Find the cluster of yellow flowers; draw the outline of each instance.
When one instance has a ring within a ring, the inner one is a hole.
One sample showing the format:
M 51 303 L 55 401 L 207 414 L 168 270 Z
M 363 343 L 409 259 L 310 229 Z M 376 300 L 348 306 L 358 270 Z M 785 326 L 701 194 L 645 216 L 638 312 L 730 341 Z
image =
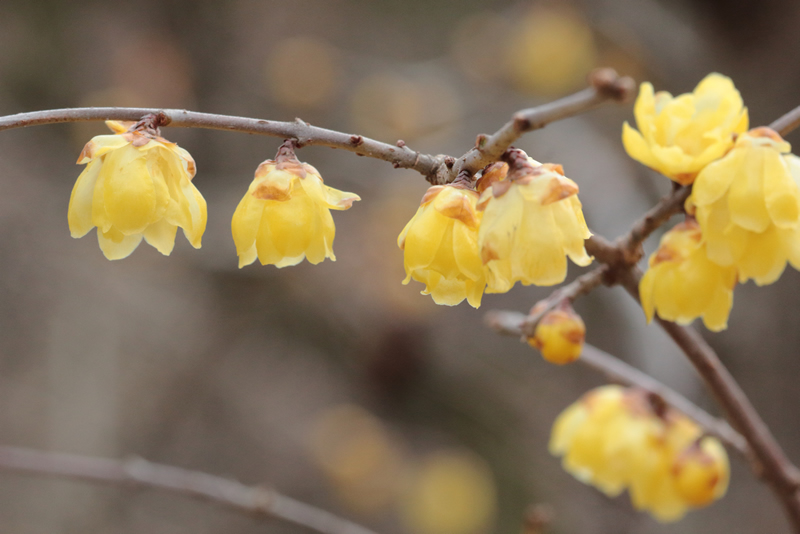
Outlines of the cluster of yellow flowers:
M 729 465 L 725 450 L 717 439 L 703 434 L 699 426 L 682 414 L 670 409 L 656 398 L 641 390 L 612 386 L 604 386 L 589 392 L 559 415 L 554 424 L 550 444 L 551 453 L 562 458 L 563 467 L 579 480 L 596 487 L 609 496 L 616 496 L 628 488 L 633 505 L 638 509 L 647 511 L 661 522 L 678 521 L 690 509 L 703 507 L 722 497 L 726 492 L 729 480 Z
M 587 266 L 592 260 L 584 248 L 584 240 L 591 235 L 585 222 L 577 194 L 578 186 L 565 176 L 560 165 L 538 163 L 519 150 L 513 150 L 504 162 L 494 163 L 484 170 L 474 189 L 470 181 L 460 179 L 451 184 L 430 187 L 422 199 L 420 207 L 398 238 L 398 246 L 404 250 L 405 284 L 413 279 L 426 284 L 423 294 L 430 294 L 437 304 L 455 305 L 466 299 L 474 307 L 479 307 L 484 290 L 489 293 L 506 293 L 517 282 L 547 286 L 563 282 L 567 269 L 567 256 L 578 265 Z
M 792 154 L 790 145 L 771 129 L 764 127 L 748 130 L 748 115 L 740 95 L 729 78 L 711 73 L 691 93 L 675 97 L 665 92 L 654 93 L 651 83 L 643 83 L 634 108 L 638 131 L 624 123 L 623 143 L 630 156 L 682 185 L 692 185 L 692 192 L 686 203 L 687 222 L 672 229 L 663 237 L 659 249 L 650 259 L 650 268 L 641 281 L 640 290 L 642 302 L 649 321 L 656 312 L 665 319 L 687 324 L 700 316 L 709 329 L 716 331 L 726 328 L 735 284 L 752 279 L 759 285 L 770 284 L 779 278 L 788 262 L 800 269 L 800 158 Z
M 96 226 L 100 247 L 107 258 L 113 260 L 128 257 L 143 239 L 163 254 L 169 255 L 173 249 L 177 227 L 181 227 L 190 243 L 196 248 L 200 247 L 207 220 L 207 206 L 203 197 L 191 181 L 195 174 L 195 162 L 185 150 L 161 137 L 156 129 L 145 121 L 135 124 L 106 121 L 113 134 L 94 137 L 84 148 L 78 160 L 78 164 L 89 163 L 73 187 L 68 210 L 69 227 L 73 237 L 80 238 Z M 232 218 L 232 233 L 241 267 L 253 263 L 257 257 L 263 265 L 271 264 L 281 267 L 299 264 L 305 257 L 314 265 L 328 258 L 335 260 L 332 248 L 335 231 L 330 209 L 346 210 L 360 197 L 325 186 L 317 170 L 312 166 L 297 161 L 291 141 L 280 147 L 276 160 L 267 160 L 257 168 L 254 179 Z

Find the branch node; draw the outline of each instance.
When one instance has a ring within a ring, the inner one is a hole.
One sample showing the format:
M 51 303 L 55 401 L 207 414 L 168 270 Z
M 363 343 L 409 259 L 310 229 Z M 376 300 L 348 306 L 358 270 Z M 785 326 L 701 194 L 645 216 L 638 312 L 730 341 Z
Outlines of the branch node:
M 486 144 L 488 140 L 488 136 L 485 134 L 479 134 L 476 139 L 475 147 L 479 150 L 483 148 Z
M 361 146 L 364 142 L 363 137 L 360 135 L 354 135 L 350 136 L 350 144 L 355 147 Z
M 401 148 L 406 147 L 406 145 L 405 141 L 401 140 L 399 140 L 396 142 L 396 146 Z
M 630 100 L 636 92 L 636 84 L 634 80 L 627 76 L 619 76 L 617 72 L 611 68 L 597 68 L 590 73 L 588 79 L 590 84 L 597 92 L 620 102 L 625 102 Z
M 532 129 L 532 124 L 531 120 L 527 117 L 520 113 L 516 113 L 512 118 L 513 122 L 513 127 L 516 132 L 521 133 L 526 132 Z
M 449 156 L 445 156 L 444 158 L 444 162 L 445 166 L 449 169 L 452 169 L 456 161 L 455 157 Z

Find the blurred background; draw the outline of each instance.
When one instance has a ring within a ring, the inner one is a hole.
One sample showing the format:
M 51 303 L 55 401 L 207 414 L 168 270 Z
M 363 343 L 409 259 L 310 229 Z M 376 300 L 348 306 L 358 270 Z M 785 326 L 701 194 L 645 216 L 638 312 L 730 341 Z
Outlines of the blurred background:
M 579 365 L 557 369 L 516 339 L 496 336 L 481 324 L 486 309 L 527 310 L 550 289 L 518 286 L 507 295 L 486 295 L 481 309 L 437 307 L 415 281 L 406 287 L 397 237 L 428 186 L 418 174 L 321 146 L 301 149 L 299 157 L 319 168 L 328 184 L 363 197 L 350 212 L 335 212 L 337 261 L 282 269 L 254 265 L 238 270 L 229 219 L 261 160 L 273 157 L 281 140 L 235 133 L 165 128 L 164 135 L 192 152 L 199 168 L 195 183 L 209 202 L 209 222 L 201 250 L 193 250 L 181 235 L 169 259 L 144 244 L 127 260 L 108 262 L 91 235 L 71 240 L 65 218 L 70 191 L 81 168 L 73 164 L 86 140 L 107 131 L 101 123 L 44 126 L 0 133 L 0 443 L 108 457 L 136 456 L 262 484 L 389 534 L 487 534 L 520 532 L 533 505 L 553 512 L 547 533 L 673 533 L 788 532 L 781 510 L 739 457 L 733 457 L 733 482 L 725 499 L 670 526 L 632 510 L 627 494 L 612 500 L 571 478 L 546 451 L 551 423 L 559 412 L 602 379 Z M 130 3 L 3 0 L 0 4 L 0 114 L 89 104 L 170 107 L 281 120 L 295 119 L 392 143 L 401 138 L 418 151 L 459 156 L 472 146 L 477 133 L 495 131 L 513 112 L 581 89 L 590 68 L 605 65 L 674 93 L 688 92 L 711 70 L 731 75 L 749 107 L 752 126 L 768 123 L 800 102 L 800 2 L 775 0 L 388 1 L 384 0 L 140 0 Z M 263 522 L 170 494 L 118 489 L 0 473 L 0 531 L 17 533 L 293 533 L 300 528 L 275 521 Z M 709 338 L 795 461 L 800 461 L 799 389 L 800 275 L 791 269 L 772 287 L 739 286 L 728 331 Z M 540 161 L 559 162 L 578 184 L 590 228 L 610 238 L 620 234 L 670 186 L 624 154 L 620 140 L 622 120 L 632 120 L 631 105 L 609 106 L 529 134 L 518 145 Z M 621 290 L 602 288 L 575 304 L 588 326 L 587 340 L 657 377 L 717 414 L 689 364 Z

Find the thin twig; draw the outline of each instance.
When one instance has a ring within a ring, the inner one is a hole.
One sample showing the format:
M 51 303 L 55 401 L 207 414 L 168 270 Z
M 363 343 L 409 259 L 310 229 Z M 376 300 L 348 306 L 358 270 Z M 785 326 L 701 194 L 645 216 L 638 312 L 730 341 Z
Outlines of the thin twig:
M 520 137 L 525 133 L 545 127 L 547 124 L 585 112 L 609 101 L 626 101 L 635 93 L 635 83 L 630 77 L 619 77 L 613 69 L 604 68 L 595 70 L 590 76 L 591 87 L 574 94 L 541 106 L 523 110 L 515 113 L 511 120 L 491 136 L 479 135 L 474 148 L 456 161 L 451 172 L 454 176 L 464 169 L 473 174 L 487 165 L 499 160 L 505 151 Z
M 537 303 L 529 315 L 524 315 L 514 312 L 492 311 L 487 312 L 486 317 L 487 323 L 500 332 L 508 334 L 512 332 L 503 331 L 501 326 L 505 321 L 496 322 L 494 316 L 502 317 L 507 313 L 514 317 L 520 316 L 524 318 L 520 323 L 512 322 L 515 334 L 517 330 L 522 338 L 529 338 L 534 336 L 536 327 L 546 313 L 552 310 L 564 301 L 573 302 L 576 298 L 588 294 L 604 282 L 604 277 L 609 268 L 605 265 L 601 265 L 593 270 L 580 276 L 568 284 L 556 290 L 547 298 Z
M 695 421 L 709 434 L 717 437 L 732 448 L 747 457 L 749 448 L 745 439 L 724 421 L 712 416 L 675 391 L 646 374 L 638 370 L 619 359 L 589 344 L 585 344 L 582 355 L 576 362 L 587 366 L 603 374 L 612 382 L 627 386 L 637 387 L 660 396 L 666 403 Z M 527 323 L 531 317 L 520 313 L 504 311 L 492 311 L 487 314 L 485 319 L 487 324 L 498 333 L 514 336 L 525 336 Z
M 412 169 L 433 180 L 443 163 L 443 158 L 419 153 L 400 142 L 396 145 L 387 144 L 363 136 L 350 134 L 313 126 L 299 119 L 292 122 L 285 122 L 198 112 L 178 109 L 104 107 L 100 108 L 70 108 L 30 112 L 0 117 L 0 131 L 13 128 L 60 123 L 109 120 L 138 121 L 145 115 L 152 114 L 158 115 L 162 125 L 177 127 L 191 127 L 232 131 L 286 138 L 296 138 L 299 146 L 319 145 L 350 151 L 360 155 L 388 161 L 396 167 Z
M 0 470 L 28 474 L 62 477 L 129 488 L 148 488 L 159 489 L 210 502 L 244 513 L 258 517 L 272 517 L 302 526 L 321 534 L 376 534 L 370 530 L 320 509 L 283 495 L 271 489 L 245 485 L 236 481 L 208 474 L 160 464 L 137 458 L 125 461 L 70 454 L 38 451 L 25 448 L 0 446 Z
M 769 127 L 777 132 L 782 136 L 784 136 L 800 126 L 800 105 L 777 119 L 770 124 Z

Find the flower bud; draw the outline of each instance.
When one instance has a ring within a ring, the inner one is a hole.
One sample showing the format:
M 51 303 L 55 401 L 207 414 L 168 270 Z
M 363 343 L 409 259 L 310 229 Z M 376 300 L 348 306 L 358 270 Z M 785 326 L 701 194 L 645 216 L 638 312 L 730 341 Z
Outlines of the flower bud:
M 695 442 L 679 455 L 674 464 L 673 471 L 678 492 L 685 501 L 692 506 L 702 507 L 723 496 L 726 492 L 729 480 L 729 467 L 727 455 L 723 447 L 716 439 L 704 437 L 699 442 Z
M 580 357 L 584 343 L 586 330 L 584 322 L 568 303 L 564 305 L 546 313 L 537 324 L 533 337 L 528 338 L 528 343 L 533 347 L 539 350 L 543 358 L 548 362 L 560 365 L 571 363 Z M 536 306 L 531 312 L 536 314 Z

